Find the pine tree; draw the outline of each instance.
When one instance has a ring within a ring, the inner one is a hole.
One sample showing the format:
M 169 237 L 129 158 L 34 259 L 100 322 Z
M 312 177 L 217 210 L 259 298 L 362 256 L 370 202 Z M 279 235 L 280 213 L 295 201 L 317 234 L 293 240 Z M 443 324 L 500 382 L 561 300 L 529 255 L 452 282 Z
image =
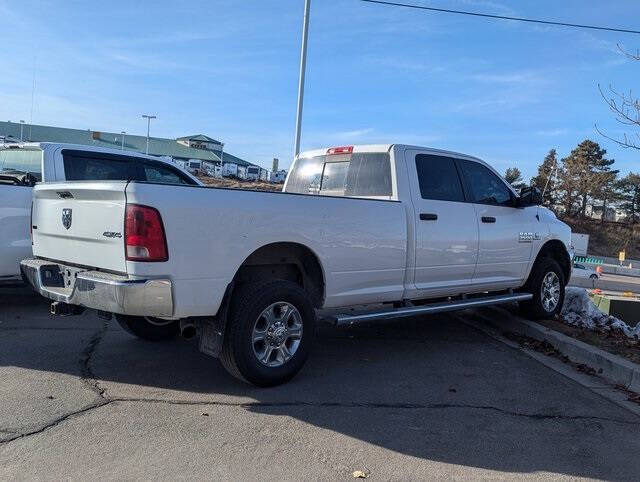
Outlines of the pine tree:
M 548 207 L 552 207 L 556 202 L 556 193 L 557 175 L 556 168 L 558 165 L 556 149 L 551 149 L 544 159 L 542 163 L 538 168 L 538 172 L 536 176 L 531 179 L 531 185 L 538 188 L 543 194 L 543 204 Z
M 634 173 L 629 173 L 628 175 L 618 181 L 617 185 L 622 203 L 620 206 L 624 211 L 626 216 L 627 222 L 634 224 L 637 222 L 640 215 L 640 174 Z
M 573 150 L 567 158 L 563 159 L 563 167 L 560 173 L 561 187 L 564 193 L 564 205 L 568 214 L 579 214 L 584 218 L 586 214 L 586 208 L 589 200 L 602 196 L 601 186 L 611 180 L 612 175 L 614 180 L 618 171 L 611 171 L 610 166 L 616 161 L 605 158 L 606 150 L 601 148 L 597 143 L 587 139 L 582 142 Z
M 514 168 L 509 168 L 505 171 L 504 178 L 517 192 L 524 187 L 526 187 L 526 185 L 523 181 L 522 175 L 520 171 L 517 167 L 512 167 Z

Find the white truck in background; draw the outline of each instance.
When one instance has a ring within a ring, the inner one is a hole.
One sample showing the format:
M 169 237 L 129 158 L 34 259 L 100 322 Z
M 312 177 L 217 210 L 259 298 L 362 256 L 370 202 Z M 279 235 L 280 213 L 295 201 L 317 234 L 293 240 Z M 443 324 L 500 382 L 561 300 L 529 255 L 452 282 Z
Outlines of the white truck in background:
M 29 219 L 31 210 L 33 185 L 40 182 L 61 182 L 67 180 L 101 180 L 134 179 L 152 182 L 182 182 L 193 185 L 200 184 L 198 180 L 168 161 L 132 152 L 77 145 L 50 143 L 13 143 L 0 145 L 0 287 L 22 282 L 20 271 L 20 261 L 32 254 Z
M 263 387 L 288 381 L 302 368 L 313 342 L 317 310 L 334 309 L 333 321 L 343 324 L 513 302 L 518 302 L 530 318 L 553 317 L 562 307 L 565 287 L 571 274 L 571 231 L 551 211 L 539 206 L 542 197 L 536 188 L 525 188 L 519 194 L 483 161 L 463 154 L 407 145 L 396 144 L 336 147 L 305 152 L 295 159 L 281 193 L 156 184 L 139 180 L 42 184 L 35 187 L 33 202 L 33 257 L 22 262 L 24 275 L 38 292 L 52 300 L 52 312 L 71 313 L 86 307 L 117 320 L 126 331 L 146 340 L 168 339 L 181 332 L 186 336 L 198 335 L 201 351 L 219 357 L 231 375 Z

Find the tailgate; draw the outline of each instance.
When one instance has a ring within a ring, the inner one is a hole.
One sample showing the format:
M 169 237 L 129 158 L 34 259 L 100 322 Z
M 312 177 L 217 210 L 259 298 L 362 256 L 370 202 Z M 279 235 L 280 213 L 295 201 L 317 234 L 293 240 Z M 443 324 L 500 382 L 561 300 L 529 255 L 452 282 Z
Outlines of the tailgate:
M 112 181 L 108 182 L 73 182 L 37 185 L 34 189 L 33 204 L 33 255 L 67 263 L 126 273 L 126 265 L 124 243 L 124 224 L 126 204 L 126 182 Z

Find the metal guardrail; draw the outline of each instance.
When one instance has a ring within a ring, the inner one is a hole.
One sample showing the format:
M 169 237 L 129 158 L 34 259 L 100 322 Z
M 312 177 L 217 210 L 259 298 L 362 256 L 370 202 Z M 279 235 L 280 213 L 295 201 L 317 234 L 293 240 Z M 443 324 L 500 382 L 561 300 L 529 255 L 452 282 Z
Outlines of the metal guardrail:
M 574 262 L 576 263 L 591 264 L 605 264 L 603 259 L 599 258 L 592 257 L 586 256 L 574 256 Z

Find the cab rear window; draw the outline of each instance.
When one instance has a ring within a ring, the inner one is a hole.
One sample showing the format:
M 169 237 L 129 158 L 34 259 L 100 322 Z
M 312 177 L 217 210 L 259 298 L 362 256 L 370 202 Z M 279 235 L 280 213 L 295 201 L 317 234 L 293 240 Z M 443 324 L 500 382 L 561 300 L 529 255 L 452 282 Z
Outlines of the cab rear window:
M 0 175 L 26 174 L 30 174 L 38 181 L 42 181 L 42 161 L 43 153 L 41 149 L 13 148 L 0 149 Z
M 305 194 L 353 197 L 392 197 L 392 188 L 390 158 L 389 153 L 354 153 L 338 155 L 325 155 L 308 158 L 301 158 L 296 161 L 288 178 L 286 192 Z

